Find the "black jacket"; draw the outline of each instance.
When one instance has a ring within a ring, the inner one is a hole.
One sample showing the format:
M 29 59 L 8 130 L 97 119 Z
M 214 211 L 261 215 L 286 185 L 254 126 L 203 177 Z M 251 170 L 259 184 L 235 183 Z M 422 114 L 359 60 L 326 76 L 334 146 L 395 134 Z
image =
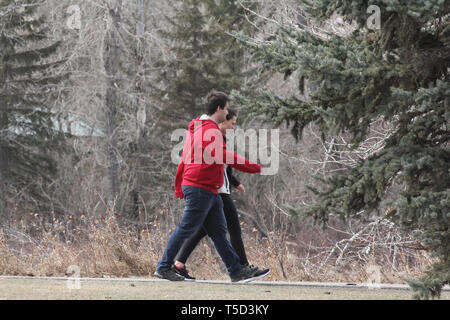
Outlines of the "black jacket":
M 228 179 L 231 185 L 236 188 L 240 183 L 236 177 L 232 175 L 232 168 L 229 166 L 227 166 L 226 171 Z
M 231 185 L 235 188 L 240 185 L 240 181 L 234 176 L 233 176 L 232 172 L 232 168 L 229 166 L 227 166 L 226 169 L 226 173 L 229 181 Z M 226 138 L 227 137 L 223 136 L 224 142 L 226 145 Z

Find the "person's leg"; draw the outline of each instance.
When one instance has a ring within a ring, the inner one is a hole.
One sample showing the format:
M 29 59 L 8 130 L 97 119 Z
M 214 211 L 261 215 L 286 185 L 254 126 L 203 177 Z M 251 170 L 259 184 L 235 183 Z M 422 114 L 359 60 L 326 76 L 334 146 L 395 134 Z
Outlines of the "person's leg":
M 171 235 L 168 240 L 165 250 L 161 259 L 157 264 L 157 271 L 162 270 L 168 270 L 172 267 L 174 259 L 185 240 L 195 232 L 202 226 L 212 207 L 216 206 L 217 199 L 215 194 L 197 187 L 183 186 L 183 191 L 185 198 L 185 208 L 181 219 L 175 230 Z
M 255 277 L 260 278 L 265 276 L 270 273 L 270 269 L 260 269 L 250 264 L 247 259 L 243 242 L 242 237 L 242 233 L 239 221 L 238 213 L 233 201 L 229 194 L 221 194 L 224 206 L 224 213 L 228 227 L 228 231 L 230 235 L 230 241 L 232 245 L 239 257 L 241 265 L 242 265 L 256 271 L 255 273 Z
M 216 205 L 212 207 L 203 224 L 203 226 L 208 235 L 212 240 L 216 249 L 225 265 L 230 276 L 232 278 L 242 270 L 243 268 L 239 262 L 239 258 L 230 243 L 227 237 L 227 233 L 228 231 L 226 222 L 223 211 L 223 204 L 222 199 L 218 194 L 216 200 Z
M 229 194 L 220 194 L 223 202 L 224 214 L 226 221 L 230 237 L 230 241 L 232 246 L 239 257 L 241 265 L 249 265 L 247 258 L 242 238 L 242 233 L 237 210 L 231 197 Z
M 180 250 L 176 258 L 176 262 L 180 262 L 184 265 L 192 252 L 198 244 L 200 241 L 206 234 L 205 230 L 203 228 L 199 228 L 194 234 L 185 241 Z

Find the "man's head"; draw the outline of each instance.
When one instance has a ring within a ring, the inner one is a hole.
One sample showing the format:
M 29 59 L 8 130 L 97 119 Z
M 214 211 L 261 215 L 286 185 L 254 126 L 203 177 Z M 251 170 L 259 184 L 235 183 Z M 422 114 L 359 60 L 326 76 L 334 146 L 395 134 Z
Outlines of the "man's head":
M 231 98 L 223 92 L 212 90 L 206 98 L 206 113 L 213 118 L 216 122 L 220 123 L 226 120 L 226 117 L 228 113 L 228 109 Z

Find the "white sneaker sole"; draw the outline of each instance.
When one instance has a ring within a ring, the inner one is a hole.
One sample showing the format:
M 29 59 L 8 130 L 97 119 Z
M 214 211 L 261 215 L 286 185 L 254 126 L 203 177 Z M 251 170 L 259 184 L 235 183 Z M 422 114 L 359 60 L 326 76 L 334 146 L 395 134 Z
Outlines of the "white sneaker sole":
M 196 279 L 192 279 L 184 278 L 185 280 L 183 281 L 194 282 L 196 281 Z

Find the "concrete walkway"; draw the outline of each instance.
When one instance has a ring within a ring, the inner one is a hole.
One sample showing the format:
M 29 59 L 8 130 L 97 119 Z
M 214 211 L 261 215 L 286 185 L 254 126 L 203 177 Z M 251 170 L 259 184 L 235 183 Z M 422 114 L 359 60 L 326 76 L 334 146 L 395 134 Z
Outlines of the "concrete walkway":
M 216 284 L 239 285 L 247 285 L 256 286 L 260 285 L 271 286 L 293 286 L 306 287 L 351 288 L 380 289 L 411 290 L 409 286 L 405 284 L 398 284 L 376 283 L 372 284 L 366 283 L 347 283 L 325 282 L 309 282 L 305 281 L 299 282 L 269 281 L 254 281 L 246 284 L 240 283 L 231 283 L 230 281 L 222 280 L 195 280 L 196 283 Z M 115 281 L 138 282 L 165 282 L 165 280 L 154 278 L 95 278 L 83 277 L 79 278 L 75 277 L 53 277 L 31 276 L 0 276 L 0 279 L 29 279 L 52 280 L 60 280 L 65 281 L 69 280 L 92 281 Z M 441 291 L 450 291 L 450 286 L 446 285 Z

